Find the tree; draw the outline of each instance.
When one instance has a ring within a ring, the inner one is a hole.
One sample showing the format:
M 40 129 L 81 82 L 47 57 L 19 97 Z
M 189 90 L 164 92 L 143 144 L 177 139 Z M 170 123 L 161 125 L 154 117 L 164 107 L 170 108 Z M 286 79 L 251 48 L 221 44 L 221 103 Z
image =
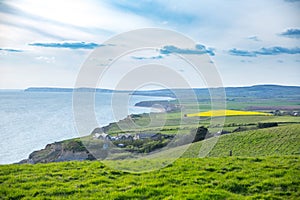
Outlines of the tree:
M 203 126 L 199 127 L 198 127 L 194 138 L 193 143 L 196 142 L 203 140 L 204 140 L 208 132 L 208 129 Z

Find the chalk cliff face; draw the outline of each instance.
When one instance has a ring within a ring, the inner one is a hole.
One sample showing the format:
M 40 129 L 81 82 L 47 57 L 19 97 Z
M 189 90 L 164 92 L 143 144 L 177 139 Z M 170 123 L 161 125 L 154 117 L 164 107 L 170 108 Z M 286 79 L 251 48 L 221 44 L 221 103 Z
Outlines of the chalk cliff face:
M 50 144 L 46 145 L 44 149 L 36 151 L 30 154 L 28 159 L 23 160 L 20 162 L 21 164 L 26 163 L 32 163 L 30 164 L 40 163 L 57 162 L 75 160 L 95 160 L 95 158 L 84 146 L 80 140 L 71 140 L 73 141 L 63 142 L 57 142 Z

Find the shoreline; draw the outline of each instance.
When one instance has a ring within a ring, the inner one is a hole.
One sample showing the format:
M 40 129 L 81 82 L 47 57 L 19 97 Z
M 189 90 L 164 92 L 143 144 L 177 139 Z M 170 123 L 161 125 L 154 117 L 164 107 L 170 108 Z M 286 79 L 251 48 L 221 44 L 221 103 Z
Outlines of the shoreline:
M 294 106 L 296 105 L 295 101 L 298 97 L 300 87 L 292 87 L 266 86 L 255 86 L 248 88 L 228 88 L 227 100 L 232 109 L 236 109 L 248 106 L 286 106 Z M 16 155 L 22 155 L 20 156 L 7 156 L 7 158 L 16 157 L 17 159 L 10 160 L 9 163 L 18 162 L 19 159 L 26 158 L 30 152 L 30 149 L 42 148 L 43 144 L 49 144 L 49 139 L 48 137 L 48 142 L 45 140 L 37 140 L 38 142 L 36 144 L 40 143 L 41 145 L 37 145 L 33 147 L 27 148 L 26 152 L 22 153 L 14 153 L 15 151 L 8 149 L 5 155 L 13 154 Z M 144 101 L 144 105 L 141 106 L 143 98 L 138 98 L 132 105 L 136 102 L 137 106 L 146 107 L 150 108 L 156 102 L 155 100 L 149 101 Z M 60 132 L 54 132 L 53 134 L 60 133 L 61 129 L 59 125 L 65 121 L 55 121 L 54 125 L 58 125 L 56 129 Z M 78 134 L 74 134 L 69 137 L 66 133 L 64 138 L 75 138 L 81 136 Z M 141 111 L 140 113 L 151 113 L 151 109 L 145 109 L 145 112 Z M 151 94 L 155 96 L 159 95 L 161 91 L 156 93 L 152 91 Z M 32 122 L 28 122 L 33 128 L 37 123 Z M 94 127 L 91 127 L 91 130 L 87 130 L 86 133 L 88 136 Z M 205 96 L 200 96 L 200 98 L 205 104 Z M 103 127 L 108 126 L 114 122 L 108 123 L 108 120 L 106 125 L 100 125 Z M 249 93 L 250 91 L 252 95 L 248 97 L 243 94 Z M 139 96 L 146 96 L 142 93 L 137 94 L 132 95 Z M 43 131 L 42 128 L 41 131 L 32 130 L 33 133 L 38 132 L 38 133 Z M 270 104 L 266 104 L 266 100 L 271 100 Z M 55 138 L 50 142 L 55 141 L 60 141 L 60 139 L 55 139 Z M 57 104 L 55 109 L 61 109 L 58 108 L 60 104 Z M 245 102 L 254 102 L 250 104 L 245 104 Z M 164 111 L 161 107 L 160 110 L 155 111 Z M 69 131 L 63 128 L 68 134 Z M 8 162 L 3 162 L 3 164 L 8 164 Z M 152 98 L 149 94 L 147 97 Z M 185 93 L 181 89 L 180 92 Z M 39 126 L 35 129 L 39 130 Z M 26 132 L 28 135 L 30 130 Z M 189 100 L 188 96 L 185 97 Z M 113 121 L 113 118 L 110 119 Z M 47 132 L 44 133 L 47 135 Z M 201 93 L 198 94 L 201 95 Z M 123 117 L 126 118 L 126 116 Z M 47 136 L 44 137 L 47 138 Z
M 82 137 L 85 135 L 90 135 L 94 128 L 99 126 L 103 127 L 128 117 L 125 115 L 120 115 L 117 119 L 110 111 L 110 106 L 109 102 L 110 94 L 95 93 L 99 98 L 98 109 L 101 105 L 101 108 L 96 112 L 98 123 L 92 126 L 79 134 L 75 128 L 72 107 L 72 94 L 65 92 L 25 92 L 20 90 L 8 92 L 3 92 L 1 97 L 3 111 L 9 113 L 6 118 L 4 114 L 3 122 L 9 121 L 9 123 L 4 124 L 1 128 L 3 135 L 7 136 L 7 142 L 3 141 L 4 152 L 2 152 L 1 164 L 11 164 L 27 158 L 29 154 L 36 150 L 44 148 L 47 144 L 74 138 Z M 137 106 L 135 108 L 134 104 L 144 100 L 154 100 L 170 99 L 166 97 L 156 97 L 136 95 L 132 96 L 130 94 L 126 94 L 130 99 L 130 104 L 127 112 L 130 114 L 140 114 L 154 112 L 162 112 L 162 110 L 158 110 Z M 26 129 L 21 133 L 14 131 L 17 126 L 19 130 Z M 101 98 L 105 98 L 107 99 L 102 102 Z M 4 105 L 10 105 L 5 107 Z M 17 118 L 15 116 L 19 114 Z
M 58 151 L 63 152 L 63 156 L 62 156 L 56 161 L 46 161 L 49 162 L 55 162 L 75 160 L 95 160 L 92 154 L 89 153 L 87 149 L 82 148 L 83 151 L 74 151 L 74 149 L 70 151 L 63 148 L 63 144 L 70 141 L 75 141 L 80 140 L 84 138 L 91 137 L 95 134 L 95 130 L 100 130 L 104 132 L 108 131 L 111 127 L 115 126 L 119 123 L 128 119 L 134 116 L 134 118 L 140 118 L 147 114 L 156 113 L 170 112 L 174 111 L 174 107 L 170 106 L 175 99 L 171 100 L 156 100 L 142 101 L 138 102 L 134 105 L 135 107 L 152 108 L 149 112 L 137 113 L 133 113 L 128 115 L 122 119 L 117 121 L 111 122 L 106 125 L 99 127 L 95 127 L 88 135 L 84 136 L 75 137 L 53 142 L 51 143 L 47 143 L 44 148 L 37 150 L 33 150 L 28 156 L 28 157 L 19 161 L 10 164 L 34 164 L 39 162 L 33 161 L 33 157 L 40 153 L 42 154 L 47 153 L 57 154 Z M 75 149 L 77 145 L 82 146 L 83 145 L 79 142 L 74 143 Z M 158 107 L 152 106 L 159 104 L 163 102 L 163 106 Z M 158 110 L 157 112 L 153 112 L 152 109 Z

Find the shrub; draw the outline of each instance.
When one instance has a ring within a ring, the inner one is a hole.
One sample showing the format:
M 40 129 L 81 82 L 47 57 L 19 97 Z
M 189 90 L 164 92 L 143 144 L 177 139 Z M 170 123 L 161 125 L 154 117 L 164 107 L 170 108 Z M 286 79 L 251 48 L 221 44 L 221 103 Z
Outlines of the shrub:
M 208 129 L 202 126 L 200 127 L 198 127 L 194 138 L 193 143 L 196 142 L 200 141 L 205 139 L 208 132 Z
M 258 123 L 258 128 L 265 128 L 274 127 L 278 126 L 278 123 L 276 122 L 270 122 L 266 123 Z

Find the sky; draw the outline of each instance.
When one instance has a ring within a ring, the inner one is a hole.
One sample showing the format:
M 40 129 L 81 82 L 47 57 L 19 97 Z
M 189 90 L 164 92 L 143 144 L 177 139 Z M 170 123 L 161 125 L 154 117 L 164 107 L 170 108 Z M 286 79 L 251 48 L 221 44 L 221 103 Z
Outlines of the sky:
M 127 31 L 149 27 L 166 29 L 178 32 L 192 39 L 197 45 L 191 49 L 182 49 L 171 45 L 163 47 L 157 51 L 132 54 L 127 56 L 122 65 L 126 67 L 144 62 L 160 62 L 173 66 L 180 73 L 186 73 L 185 77 L 193 77 L 193 73 L 180 66 L 178 60 L 174 59 L 170 61 L 167 55 L 171 52 L 187 54 L 198 54 L 206 53 L 209 57 L 221 76 L 224 86 L 239 86 L 263 84 L 300 85 L 300 0 L 294 0 L 205 0 L 197 1 L 189 0 L 183 1 L 175 0 L 165 1 L 153 0 L 142 0 L 137 2 L 126 0 L 117 1 L 113 0 L 66 0 L 62 1 L 54 0 L 0 0 L 0 89 L 22 89 L 30 87 L 74 87 L 77 77 L 84 63 L 91 53 L 112 37 Z M 113 71 L 106 82 L 98 87 L 111 88 L 110 81 L 117 82 Z M 192 87 L 204 87 L 203 82 L 192 81 Z

